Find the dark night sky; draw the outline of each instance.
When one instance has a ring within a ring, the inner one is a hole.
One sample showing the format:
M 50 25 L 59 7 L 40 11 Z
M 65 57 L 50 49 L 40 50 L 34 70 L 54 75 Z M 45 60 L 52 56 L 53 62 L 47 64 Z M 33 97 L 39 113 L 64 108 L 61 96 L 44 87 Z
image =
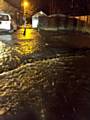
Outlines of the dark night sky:
M 37 3 L 38 3 L 36 7 L 38 8 L 37 11 L 42 10 L 48 14 L 53 13 L 53 12 L 55 13 L 59 13 L 72 14 L 74 13 L 79 14 L 77 13 L 82 14 L 87 14 L 88 13 L 89 15 L 90 11 L 90 0 L 74 0 L 73 5 L 74 6 L 72 10 L 72 0 L 28 0 L 31 2 L 35 5 L 37 1 Z M 5 0 L 11 3 L 16 6 L 20 7 L 20 0 Z M 53 1 L 53 3 L 51 2 Z

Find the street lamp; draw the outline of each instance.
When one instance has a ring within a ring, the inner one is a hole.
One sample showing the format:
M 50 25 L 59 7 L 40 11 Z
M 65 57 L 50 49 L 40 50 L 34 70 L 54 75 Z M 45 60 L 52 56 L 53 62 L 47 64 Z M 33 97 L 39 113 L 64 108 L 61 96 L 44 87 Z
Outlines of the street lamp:
M 21 3 L 21 7 L 22 5 L 24 16 L 26 12 L 29 8 L 29 4 L 28 0 L 23 0 Z
M 24 9 L 27 9 L 29 5 L 28 1 L 24 0 L 23 6 L 24 4 Z

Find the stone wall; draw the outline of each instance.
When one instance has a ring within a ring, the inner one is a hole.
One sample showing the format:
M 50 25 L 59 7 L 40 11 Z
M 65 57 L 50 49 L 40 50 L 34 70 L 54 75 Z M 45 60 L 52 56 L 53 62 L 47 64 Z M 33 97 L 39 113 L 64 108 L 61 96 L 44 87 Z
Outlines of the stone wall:
M 1 11 L 5 11 L 5 12 L 9 13 L 14 16 L 16 11 L 18 10 L 12 6 L 8 3 L 3 0 L 0 0 L 0 9 Z

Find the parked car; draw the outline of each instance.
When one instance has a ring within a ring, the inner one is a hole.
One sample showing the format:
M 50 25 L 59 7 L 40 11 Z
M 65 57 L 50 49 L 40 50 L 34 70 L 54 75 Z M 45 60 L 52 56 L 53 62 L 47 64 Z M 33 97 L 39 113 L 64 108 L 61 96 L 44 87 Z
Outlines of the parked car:
M 16 30 L 17 28 L 16 24 L 15 23 L 12 19 L 10 15 L 11 14 L 3 13 L 5 12 L 0 12 L 0 31 L 6 31 L 10 33 Z

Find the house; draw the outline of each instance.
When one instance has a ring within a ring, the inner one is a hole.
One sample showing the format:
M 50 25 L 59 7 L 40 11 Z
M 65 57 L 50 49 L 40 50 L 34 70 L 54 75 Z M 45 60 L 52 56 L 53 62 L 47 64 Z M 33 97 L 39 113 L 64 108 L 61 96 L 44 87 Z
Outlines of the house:
M 37 28 L 39 23 L 39 17 L 42 16 L 46 16 L 44 17 L 48 16 L 42 11 L 38 12 L 34 15 L 32 17 L 32 26 L 33 28 Z

